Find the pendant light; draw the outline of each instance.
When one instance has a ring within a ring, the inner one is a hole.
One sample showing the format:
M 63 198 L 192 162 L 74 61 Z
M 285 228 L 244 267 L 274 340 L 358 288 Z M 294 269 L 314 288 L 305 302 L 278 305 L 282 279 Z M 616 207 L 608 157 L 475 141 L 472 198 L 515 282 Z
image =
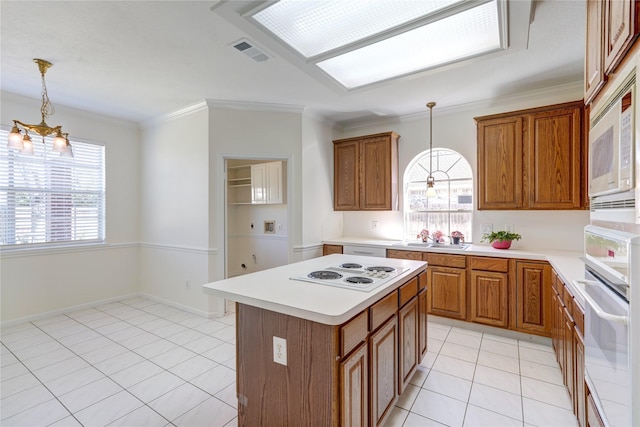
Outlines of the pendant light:
M 434 102 L 430 102 L 426 104 L 430 111 L 430 116 L 429 139 L 429 161 L 430 159 L 429 175 L 427 178 L 427 187 L 426 198 L 432 198 L 436 197 L 436 192 L 434 187 L 435 181 L 432 173 L 433 169 L 433 156 L 432 133 L 432 113 L 433 107 L 437 104 Z
M 44 121 L 49 117 L 54 114 L 55 110 L 49 99 L 45 79 L 45 75 L 47 71 L 53 64 L 43 59 L 33 59 L 38 66 L 41 76 L 42 85 L 41 100 L 41 122 L 38 124 L 30 124 L 24 123 L 18 120 L 13 120 L 14 124 L 8 138 L 8 147 L 20 150 L 21 153 L 34 155 L 33 143 L 29 134 L 29 131 L 42 137 L 43 144 L 45 136 L 54 135 L 52 150 L 66 157 L 73 157 L 72 149 L 68 139 L 68 134 L 62 132 L 62 126 L 51 127 Z M 24 130 L 24 135 L 21 134 Z

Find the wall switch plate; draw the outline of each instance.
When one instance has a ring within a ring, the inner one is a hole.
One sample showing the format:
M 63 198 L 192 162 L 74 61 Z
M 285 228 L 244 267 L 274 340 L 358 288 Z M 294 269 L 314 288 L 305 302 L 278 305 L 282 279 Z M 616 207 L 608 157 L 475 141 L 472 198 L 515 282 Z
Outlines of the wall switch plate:
M 286 366 L 287 364 L 287 356 L 286 339 L 274 336 L 273 339 L 273 344 L 274 362 Z
M 267 234 L 275 234 L 275 220 L 265 220 L 264 223 L 264 233 Z

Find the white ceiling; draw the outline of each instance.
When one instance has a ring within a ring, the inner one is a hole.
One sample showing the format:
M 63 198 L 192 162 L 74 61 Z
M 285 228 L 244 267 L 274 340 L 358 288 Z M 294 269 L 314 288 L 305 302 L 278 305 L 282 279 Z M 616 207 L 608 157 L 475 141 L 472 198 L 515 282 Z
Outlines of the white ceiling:
M 508 52 L 469 61 L 348 92 L 308 68 L 300 59 L 244 20 L 236 11 L 245 10 L 256 2 L 245 1 L 4 1 L 0 2 L 1 28 L 1 90 L 40 99 L 39 71 L 31 59 L 42 58 L 54 63 L 45 78 L 52 103 L 139 122 L 174 111 L 205 99 L 298 105 L 343 124 L 367 120 L 377 117 L 391 117 L 424 112 L 426 101 L 436 101 L 439 108 L 461 106 L 554 86 L 583 81 L 585 6 L 581 0 L 536 0 L 510 0 L 508 4 L 511 22 L 510 43 L 513 47 Z M 247 37 L 271 57 L 267 62 L 256 62 L 234 49 L 229 44 Z M 33 120 L 40 118 L 35 111 Z

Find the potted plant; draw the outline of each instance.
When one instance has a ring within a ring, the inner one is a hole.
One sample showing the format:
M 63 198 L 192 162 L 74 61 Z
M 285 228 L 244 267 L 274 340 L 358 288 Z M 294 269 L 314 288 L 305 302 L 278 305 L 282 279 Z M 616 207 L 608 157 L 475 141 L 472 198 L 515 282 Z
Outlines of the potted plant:
M 493 247 L 497 249 L 508 249 L 511 245 L 512 240 L 520 240 L 521 236 L 520 234 L 502 230 L 499 231 L 495 231 L 488 233 L 483 234 L 482 241 L 488 241 L 491 245 Z
M 464 235 L 459 231 L 453 231 L 451 234 L 452 244 L 454 245 L 458 245 L 462 242 L 464 242 Z

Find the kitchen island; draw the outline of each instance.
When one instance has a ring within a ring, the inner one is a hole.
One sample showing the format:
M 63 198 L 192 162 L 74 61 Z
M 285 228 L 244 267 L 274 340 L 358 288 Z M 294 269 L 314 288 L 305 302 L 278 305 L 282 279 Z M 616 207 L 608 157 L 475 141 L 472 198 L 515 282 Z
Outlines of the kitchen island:
M 388 417 L 396 400 L 407 384 L 426 349 L 426 305 L 419 302 L 426 301 L 426 262 L 335 254 L 203 285 L 204 292 L 236 301 L 236 345 L 238 420 L 240 426 L 295 426 L 381 425 Z M 397 274 L 368 292 L 323 284 L 291 279 L 305 277 L 309 273 L 346 263 L 357 263 L 363 266 L 388 266 L 396 269 Z

